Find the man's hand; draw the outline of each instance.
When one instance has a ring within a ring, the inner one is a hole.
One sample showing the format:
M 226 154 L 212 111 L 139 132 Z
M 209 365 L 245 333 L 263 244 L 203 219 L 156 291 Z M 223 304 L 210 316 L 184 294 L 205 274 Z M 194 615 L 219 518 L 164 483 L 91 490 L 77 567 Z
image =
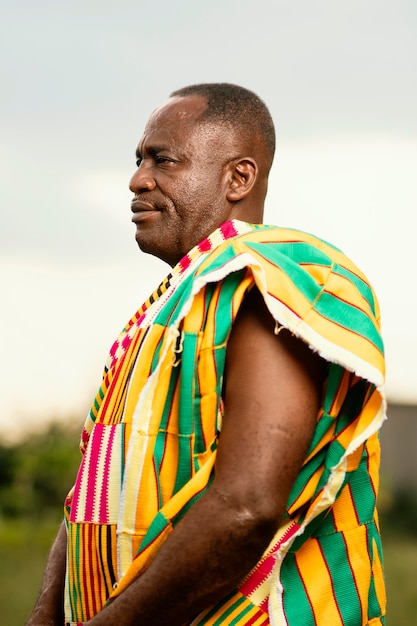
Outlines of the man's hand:
M 66 553 L 66 543 L 67 539 L 65 525 L 63 521 L 50 552 L 39 597 L 35 606 L 25 626 L 64 626 L 63 594 L 65 575 Z

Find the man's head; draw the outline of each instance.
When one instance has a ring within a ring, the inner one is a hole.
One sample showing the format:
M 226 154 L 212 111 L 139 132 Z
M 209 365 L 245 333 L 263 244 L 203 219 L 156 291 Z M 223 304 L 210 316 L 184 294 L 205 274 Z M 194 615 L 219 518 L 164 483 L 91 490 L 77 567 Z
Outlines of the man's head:
M 216 124 L 223 125 L 238 133 L 242 140 L 249 142 L 256 136 L 264 145 L 269 155 L 271 166 L 275 150 L 275 130 L 273 120 L 264 102 L 253 92 L 243 87 L 228 83 L 204 83 L 185 87 L 171 93 L 169 97 L 196 95 L 204 97 L 208 106 L 200 117 L 199 122 L 212 122 Z
M 275 144 L 274 127 L 269 113 L 262 101 L 252 92 L 237 86 L 226 84 L 205 84 L 187 87 L 171 94 L 170 99 L 151 115 L 137 149 L 138 169 L 131 180 L 130 188 L 135 195 L 132 204 L 133 220 L 137 225 L 136 238 L 141 250 L 155 255 L 173 265 L 196 244 L 228 219 L 234 218 L 252 222 L 261 222 L 269 170 L 272 163 Z

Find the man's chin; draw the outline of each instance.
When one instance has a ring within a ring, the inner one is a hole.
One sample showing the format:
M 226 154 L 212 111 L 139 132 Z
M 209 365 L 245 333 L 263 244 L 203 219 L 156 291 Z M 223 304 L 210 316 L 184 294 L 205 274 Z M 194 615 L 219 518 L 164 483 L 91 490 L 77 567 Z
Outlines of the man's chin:
M 138 229 L 135 234 L 135 238 L 139 248 L 143 252 L 149 254 L 155 254 L 154 250 L 155 246 L 152 241 L 152 238 L 148 236 L 142 231 Z
M 138 230 L 135 237 L 136 241 L 141 252 L 154 256 L 167 263 L 171 265 L 175 265 L 175 262 L 171 261 L 165 250 L 161 249 L 160 242 L 160 238 L 157 242 L 152 238 L 144 233 Z

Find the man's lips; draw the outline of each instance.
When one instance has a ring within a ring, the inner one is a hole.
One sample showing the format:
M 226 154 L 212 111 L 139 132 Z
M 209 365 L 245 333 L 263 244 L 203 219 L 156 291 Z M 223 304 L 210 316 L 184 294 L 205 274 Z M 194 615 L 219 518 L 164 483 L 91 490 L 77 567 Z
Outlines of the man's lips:
M 159 212 L 159 209 L 154 207 L 153 205 L 148 202 L 136 198 L 132 200 L 131 209 L 133 214 L 132 218 L 132 222 L 137 222 L 141 221 L 146 218 L 152 214 Z

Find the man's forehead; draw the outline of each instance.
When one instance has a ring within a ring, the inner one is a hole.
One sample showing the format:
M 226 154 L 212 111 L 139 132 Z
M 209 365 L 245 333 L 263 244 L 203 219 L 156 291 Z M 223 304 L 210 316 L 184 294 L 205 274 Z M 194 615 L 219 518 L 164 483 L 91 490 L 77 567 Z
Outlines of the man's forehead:
M 207 102 L 205 96 L 195 95 L 184 96 L 186 97 L 175 96 L 170 98 L 153 111 L 146 126 L 146 130 L 153 129 L 165 124 L 175 124 L 183 122 L 192 122 L 197 120 L 207 108 Z
M 200 149 L 206 148 L 212 150 L 214 144 L 218 144 L 216 149 L 219 154 L 222 148 L 236 151 L 235 143 L 237 139 L 236 134 L 231 128 L 210 120 L 201 121 L 201 117 L 207 108 L 207 101 L 205 97 L 197 94 L 183 97 L 175 96 L 170 98 L 156 109 L 152 113 L 141 137 L 138 147 L 138 153 L 142 154 L 150 149 L 155 150 L 157 146 L 169 148 L 173 146 L 178 150 L 190 145 L 190 141 L 197 141 Z

